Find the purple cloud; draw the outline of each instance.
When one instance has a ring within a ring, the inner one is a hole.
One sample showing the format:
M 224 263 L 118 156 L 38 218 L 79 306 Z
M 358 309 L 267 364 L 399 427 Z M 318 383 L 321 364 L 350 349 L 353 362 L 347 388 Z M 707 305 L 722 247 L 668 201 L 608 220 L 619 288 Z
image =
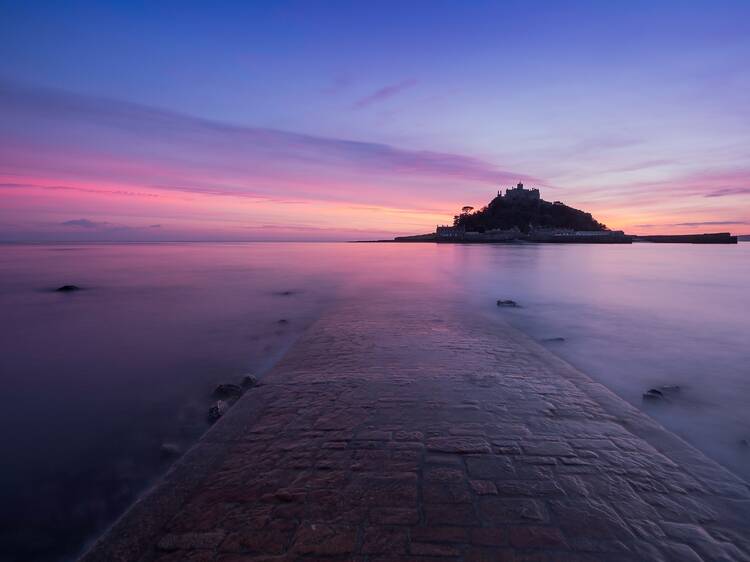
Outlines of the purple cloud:
M 89 220 L 89 219 L 82 218 L 80 219 L 71 220 L 60 223 L 62 226 L 66 226 L 79 227 L 89 229 L 96 229 L 109 226 L 111 224 L 107 222 L 98 222 Z
M 745 195 L 750 194 L 750 187 L 738 187 L 734 188 L 723 188 L 712 192 L 705 195 L 705 197 L 711 198 L 716 197 L 721 197 L 735 195 Z
M 361 109 L 386 100 L 416 85 L 417 81 L 413 79 L 408 79 L 397 83 L 386 86 L 377 90 L 371 94 L 360 99 L 354 104 L 354 109 Z

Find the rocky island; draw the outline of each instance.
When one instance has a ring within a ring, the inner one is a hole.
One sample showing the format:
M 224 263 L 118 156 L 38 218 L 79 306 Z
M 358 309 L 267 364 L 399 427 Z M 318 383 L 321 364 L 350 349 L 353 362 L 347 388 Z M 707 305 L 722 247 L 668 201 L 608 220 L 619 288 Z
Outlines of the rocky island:
M 489 204 L 478 211 L 469 206 L 463 207 L 460 214 L 454 216 L 453 225 L 437 226 L 435 232 L 421 235 L 395 237 L 395 242 L 441 242 L 464 243 L 529 242 L 542 243 L 586 243 L 627 244 L 634 242 L 681 243 L 736 243 L 738 238 L 727 233 L 684 235 L 665 235 L 643 236 L 629 235 L 621 231 L 610 230 L 589 213 L 569 206 L 559 201 L 550 202 L 541 199 L 539 189 L 526 189 L 521 182 L 515 187 L 506 189 L 504 195 L 499 191 Z

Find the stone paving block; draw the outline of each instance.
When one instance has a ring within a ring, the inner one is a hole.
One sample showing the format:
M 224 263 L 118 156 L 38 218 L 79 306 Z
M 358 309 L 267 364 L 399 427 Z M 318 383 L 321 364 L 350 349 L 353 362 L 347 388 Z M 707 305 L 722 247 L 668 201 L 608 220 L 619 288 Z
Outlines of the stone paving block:
M 566 495 L 561 486 L 553 480 L 532 481 L 526 480 L 513 480 L 503 479 L 496 482 L 497 495 L 504 497 L 520 497 L 518 496 L 537 498 L 560 496 Z
M 470 480 L 469 484 L 474 492 L 479 495 L 498 495 L 498 489 L 496 485 L 491 481 L 487 480 Z
M 509 533 L 511 546 L 518 548 L 563 548 L 567 547 L 567 543 L 560 530 L 555 527 L 525 526 L 521 527 L 511 527 Z
M 472 478 L 493 480 L 501 478 L 515 478 L 515 471 L 513 463 L 509 457 L 493 455 L 475 457 L 471 456 L 466 458 L 466 463 L 468 472 Z
M 516 562 L 517 558 L 512 550 L 508 549 L 501 549 L 490 547 L 472 546 L 466 550 L 463 558 L 464 562 Z
M 409 537 L 407 529 L 395 527 L 370 526 L 365 530 L 361 550 L 362 554 L 406 554 L 408 547 Z
M 503 527 L 486 527 L 470 529 L 470 543 L 475 545 L 490 546 L 504 546 L 509 544 L 509 536 L 508 526 Z
M 425 465 L 443 465 L 463 467 L 462 457 L 455 455 L 428 453 L 425 456 Z
M 522 444 L 523 451 L 528 455 L 548 456 L 551 457 L 567 456 L 574 457 L 576 454 L 572 447 L 568 443 L 561 441 L 524 441 Z
M 460 556 L 462 550 L 454 545 L 446 544 L 424 543 L 412 542 L 410 546 L 410 552 L 415 555 L 422 556 L 434 556 L 441 557 Z
M 286 551 L 297 527 L 296 523 L 286 520 L 276 520 L 271 522 L 262 529 L 246 528 L 229 534 L 219 547 L 220 552 L 247 552 L 265 554 L 281 554 Z
M 465 482 L 466 478 L 465 472 L 459 468 L 453 468 L 438 467 L 434 468 L 430 468 L 423 471 L 423 479 L 428 482 L 432 482 L 453 483 L 453 484 Z
M 479 512 L 482 520 L 494 525 L 504 524 L 529 523 L 539 523 L 548 520 L 548 516 L 543 503 L 539 500 L 525 499 L 507 499 L 502 497 L 490 496 L 479 498 Z
M 465 483 L 425 482 L 422 487 L 421 493 L 423 502 L 428 503 L 472 503 L 473 499 L 473 494 Z
M 424 507 L 425 518 L 428 525 L 459 525 L 464 526 L 479 525 L 479 520 L 476 515 L 473 504 L 426 504 Z
M 293 539 L 292 548 L 293 553 L 301 555 L 329 556 L 344 555 L 349 555 L 354 552 L 356 543 L 356 528 L 317 523 L 307 523 L 300 526 Z
M 419 523 L 419 513 L 416 507 L 412 509 L 400 508 L 377 507 L 371 509 L 369 517 L 370 521 L 377 525 L 413 525 Z
M 230 531 L 245 529 L 262 529 L 269 523 L 274 512 L 274 505 L 241 504 L 228 504 L 228 513 L 222 518 L 214 519 L 213 524 L 214 528 L 218 525 L 223 529 Z M 185 510 L 181 514 L 194 513 L 201 513 L 201 509 Z
M 406 507 L 416 505 L 418 492 L 417 485 L 417 476 L 413 473 L 373 474 L 369 473 L 365 475 L 356 475 L 347 487 L 345 493 L 360 505 L 375 506 Z
M 492 453 L 492 449 L 485 439 L 478 437 L 461 437 L 456 436 L 452 437 L 437 437 L 428 439 L 426 444 L 428 450 L 433 451 L 449 453 L 467 454 L 476 453 Z
M 411 527 L 410 532 L 411 540 L 418 542 L 438 542 L 461 543 L 468 542 L 469 529 L 460 527 L 445 527 L 433 526 L 431 527 Z

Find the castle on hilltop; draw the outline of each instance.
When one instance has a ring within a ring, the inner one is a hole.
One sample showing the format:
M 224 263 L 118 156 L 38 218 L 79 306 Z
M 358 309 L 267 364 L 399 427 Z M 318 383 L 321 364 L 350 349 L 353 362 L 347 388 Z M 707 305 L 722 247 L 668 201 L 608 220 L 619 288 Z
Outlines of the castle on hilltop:
M 505 196 L 501 195 L 500 191 L 497 192 L 497 197 L 502 198 L 510 202 L 532 202 L 540 200 L 540 193 L 537 188 L 527 189 L 524 188 L 523 183 L 519 182 L 515 188 L 509 188 L 505 190 Z

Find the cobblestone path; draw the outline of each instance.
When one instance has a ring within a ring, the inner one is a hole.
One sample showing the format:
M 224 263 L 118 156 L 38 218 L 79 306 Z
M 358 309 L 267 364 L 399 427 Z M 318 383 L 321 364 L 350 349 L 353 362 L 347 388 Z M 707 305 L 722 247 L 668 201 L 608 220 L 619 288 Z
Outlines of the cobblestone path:
M 635 409 L 509 326 L 491 330 L 456 309 L 455 314 L 431 312 L 429 302 L 407 306 L 371 302 L 343 304 L 325 316 L 257 387 L 249 392 L 175 467 L 151 494 L 137 504 L 84 556 L 84 560 L 190 561 L 342 560 L 491 561 L 750 560 L 750 492 L 747 485 Z

